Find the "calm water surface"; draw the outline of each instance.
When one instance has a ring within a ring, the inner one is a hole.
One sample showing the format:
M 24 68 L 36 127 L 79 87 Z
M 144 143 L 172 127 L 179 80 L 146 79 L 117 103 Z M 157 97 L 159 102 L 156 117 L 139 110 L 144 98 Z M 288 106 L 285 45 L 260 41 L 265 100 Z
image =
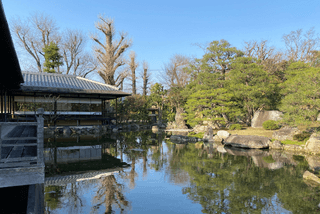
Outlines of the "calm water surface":
M 128 132 L 115 135 L 93 138 L 79 137 L 71 139 L 46 139 L 48 148 L 45 155 L 48 177 L 45 186 L 45 204 L 47 213 L 173 213 L 320 213 L 318 206 L 320 202 L 319 188 L 308 185 L 302 180 L 302 173 L 310 167 L 305 157 L 288 153 L 281 153 L 274 151 L 232 150 L 213 143 L 201 145 L 189 144 L 185 145 L 172 143 L 164 138 L 164 134 L 156 134 L 149 132 Z M 131 165 L 127 167 L 120 167 L 123 162 Z

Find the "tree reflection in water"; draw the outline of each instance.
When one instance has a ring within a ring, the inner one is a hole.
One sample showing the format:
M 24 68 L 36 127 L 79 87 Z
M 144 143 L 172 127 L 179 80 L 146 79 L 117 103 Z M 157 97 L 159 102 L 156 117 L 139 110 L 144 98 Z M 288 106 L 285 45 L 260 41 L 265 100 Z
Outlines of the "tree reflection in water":
M 104 144 L 103 151 L 109 154 L 105 156 L 110 159 L 110 155 L 120 158 L 131 164 L 130 168 L 121 171 L 115 176 L 110 176 L 95 180 L 97 189 L 92 200 L 91 212 L 96 213 L 105 208 L 105 213 L 124 212 L 131 210 L 131 205 L 126 197 L 124 188 L 141 188 L 136 186 L 139 170 L 147 179 L 159 172 L 164 173 L 170 182 L 183 187 L 182 192 L 190 201 L 202 205 L 202 213 L 312 213 L 319 212 L 320 192 L 319 188 L 311 187 L 304 183 L 302 176 L 303 172 L 309 167 L 307 160 L 309 158 L 270 150 L 239 150 L 224 148 L 223 145 L 211 144 L 196 145 L 192 143 L 188 144 L 174 144 L 169 141 L 162 143 L 162 135 L 142 132 L 134 133 L 119 133 L 116 142 Z M 54 187 L 46 188 L 48 210 L 53 210 L 65 205 L 65 198 L 69 198 L 68 207 L 64 211 L 71 213 L 79 213 L 83 204 L 79 197 L 80 192 L 92 191 L 92 187 L 85 190 L 82 182 L 80 186 L 71 184 L 66 187 Z M 142 184 L 148 198 L 148 191 L 154 191 L 147 181 Z M 152 171 L 153 175 L 146 175 Z M 177 198 L 181 195 L 179 191 Z
M 106 208 L 105 213 L 113 213 L 112 206 L 114 203 L 120 209 L 122 214 L 125 211 L 130 209 L 130 205 L 128 201 L 125 198 L 123 194 L 124 185 L 118 183 L 114 175 L 110 175 L 101 179 L 100 183 L 100 187 L 98 187 L 98 192 L 97 190 L 95 197 L 94 195 L 93 202 L 92 213 L 95 213 L 99 209 L 101 205 L 105 205 Z
M 174 148 L 174 154 L 170 161 L 171 168 L 179 167 L 187 172 L 191 179 L 189 186 L 183 188 L 183 194 L 186 194 L 192 201 L 202 204 L 202 213 L 280 213 L 275 209 L 282 207 L 294 213 L 311 213 L 319 211 L 318 204 L 320 200 L 319 192 L 303 183 L 302 173 L 306 170 L 307 164 L 302 161 L 296 165 L 285 165 L 284 167 L 272 170 L 266 167 L 262 168 L 256 165 L 258 159 L 263 161 L 262 156 L 236 156 L 226 153 L 210 152 L 208 148 L 200 149 L 196 149 L 194 145 L 190 144 L 184 148 Z

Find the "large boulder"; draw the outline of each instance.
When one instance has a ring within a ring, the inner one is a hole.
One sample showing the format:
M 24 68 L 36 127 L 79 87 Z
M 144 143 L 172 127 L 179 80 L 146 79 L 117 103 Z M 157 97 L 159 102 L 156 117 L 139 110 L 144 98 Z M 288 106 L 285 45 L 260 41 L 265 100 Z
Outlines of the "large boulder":
M 208 129 L 208 126 L 204 126 L 196 125 L 193 129 L 194 132 L 197 133 L 201 132 L 206 133 Z
M 185 136 L 179 135 L 172 135 L 170 138 L 171 141 L 177 143 L 182 143 L 193 142 L 197 142 L 198 140 L 198 138 Z
M 168 129 L 188 129 L 188 128 L 185 123 L 183 115 L 182 115 L 184 112 L 183 108 L 177 108 L 176 110 L 175 121 L 171 122 L 168 122 L 165 128 Z
M 277 140 L 281 140 L 279 141 L 286 140 L 293 140 L 293 136 L 297 134 L 299 134 L 302 132 L 297 128 L 288 127 L 284 127 L 278 130 L 273 132 L 272 137 L 273 138 Z
M 308 163 L 309 167 L 311 170 L 319 172 L 320 170 L 320 157 L 318 156 L 311 155 L 309 156 L 310 155 L 306 156 L 306 159 Z
M 308 152 L 315 154 L 320 153 L 320 135 L 316 133 L 315 133 L 311 135 L 309 139 L 306 143 L 305 150 Z
M 303 175 L 303 179 L 310 181 L 319 185 L 320 183 L 320 178 L 315 175 L 312 173 L 308 171 L 305 171 Z
M 185 123 L 184 118 L 184 116 L 182 115 L 184 112 L 183 108 L 176 108 L 176 110 L 175 121 L 178 129 L 186 129 L 188 128 Z
M 275 141 L 270 143 L 269 146 L 269 148 L 274 149 L 278 149 L 282 150 L 283 149 L 283 145 L 279 140 L 275 140 Z
M 269 148 L 270 140 L 269 138 L 261 136 L 242 135 L 232 135 L 230 136 L 224 140 L 224 144 L 229 146 L 243 148 L 251 148 L 260 149 Z
M 225 139 L 230 136 L 230 135 L 231 134 L 226 131 L 220 130 L 222 131 L 219 131 L 217 132 L 217 136 L 221 138 L 221 139 Z
M 251 127 L 256 128 L 261 128 L 263 123 L 264 122 L 268 120 L 273 120 L 277 121 L 282 119 L 283 113 L 279 111 L 256 111 L 254 114 L 253 118 L 251 122 Z

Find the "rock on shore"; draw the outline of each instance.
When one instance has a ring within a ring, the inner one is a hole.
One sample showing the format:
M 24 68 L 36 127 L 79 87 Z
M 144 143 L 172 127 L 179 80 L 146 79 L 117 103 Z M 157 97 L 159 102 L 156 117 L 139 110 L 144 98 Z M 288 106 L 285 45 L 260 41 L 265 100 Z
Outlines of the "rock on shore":
M 232 135 L 230 136 L 224 140 L 224 144 L 229 146 L 243 148 L 251 148 L 260 149 L 269 148 L 269 143 L 271 142 L 269 138 L 260 136 L 242 135 Z

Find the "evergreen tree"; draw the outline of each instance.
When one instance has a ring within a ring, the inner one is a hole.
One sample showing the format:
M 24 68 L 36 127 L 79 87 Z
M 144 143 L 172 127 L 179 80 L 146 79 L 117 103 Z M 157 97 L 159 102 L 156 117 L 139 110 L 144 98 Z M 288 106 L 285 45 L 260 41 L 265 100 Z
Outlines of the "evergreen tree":
M 44 66 L 44 72 L 52 73 L 56 73 L 56 72 L 55 68 L 60 67 L 58 66 L 63 65 L 62 58 L 62 57 L 59 53 L 59 47 L 54 42 L 50 42 L 50 44 L 45 46 L 43 49 L 45 59 Z
M 201 61 L 202 62 L 201 66 L 201 70 L 203 71 L 212 73 L 215 72 L 222 74 L 224 80 L 224 78 L 225 74 L 230 70 L 230 66 L 233 60 L 234 60 L 238 57 L 239 57 L 243 56 L 243 52 L 234 47 L 231 47 L 230 43 L 223 39 L 219 41 L 214 41 L 210 43 L 209 48 L 208 46 L 206 50 L 207 52 L 203 57 Z
M 198 124 L 202 124 L 203 121 L 210 121 L 214 123 L 218 126 L 225 125 L 230 122 L 228 118 L 234 118 L 235 116 L 239 116 L 240 112 L 236 104 L 233 100 L 233 94 L 225 88 L 226 80 L 226 74 L 231 71 L 231 66 L 235 59 L 243 55 L 243 53 L 230 45 L 227 41 L 223 40 L 211 42 L 206 51 L 202 59 L 196 59 L 187 69 L 191 76 L 192 81 L 188 84 L 181 94 L 187 98 L 185 106 L 186 113 L 185 115 L 189 124 L 193 126 Z
M 259 109 L 275 109 L 277 104 L 280 99 L 279 89 L 277 86 L 277 81 L 274 76 L 269 76 L 267 72 L 264 70 L 262 65 L 258 65 L 256 59 L 249 57 L 239 57 L 232 65 L 232 69 L 227 76 L 227 85 L 228 91 L 232 92 L 236 101 L 238 106 L 242 108 L 242 110 L 246 117 L 247 123 L 250 124 L 254 113 L 256 111 Z
M 296 125 L 309 123 L 312 121 L 316 121 L 319 113 L 320 107 L 320 94 L 319 90 L 320 78 L 320 68 L 309 67 L 306 63 L 300 62 L 295 63 L 291 64 L 286 72 L 286 81 L 282 85 L 282 91 L 283 98 L 281 102 L 280 110 L 286 113 L 284 115 L 285 122 Z

